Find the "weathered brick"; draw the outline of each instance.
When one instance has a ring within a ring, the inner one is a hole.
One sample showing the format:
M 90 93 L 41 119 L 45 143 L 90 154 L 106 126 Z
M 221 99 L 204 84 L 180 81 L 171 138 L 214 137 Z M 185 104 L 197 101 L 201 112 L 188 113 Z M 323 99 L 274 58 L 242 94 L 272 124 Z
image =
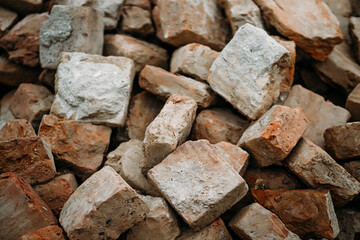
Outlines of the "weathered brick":
M 53 226 L 48 226 L 31 231 L 23 235 L 18 239 L 21 240 L 39 240 L 43 239 L 50 240 L 66 240 L 66 239 L 61 228 L 56 225 L 51 225 Z
M 7 141 L 12 140 L 17 138 L 36 137 L 36 134 L 33 128 L 26 119 L 14 119 L 13 120 L 9 120 L 3 127 L 0 131 L 0 141 Z

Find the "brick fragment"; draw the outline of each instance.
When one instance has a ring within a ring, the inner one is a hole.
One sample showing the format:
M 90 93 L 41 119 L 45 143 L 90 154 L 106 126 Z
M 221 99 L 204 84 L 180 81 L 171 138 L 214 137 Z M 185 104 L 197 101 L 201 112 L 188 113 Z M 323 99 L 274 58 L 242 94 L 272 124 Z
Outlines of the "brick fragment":
M 18 239 L 21 240 L 38 240 L 42 239 L 51 240 L 64 240 L 66 239 L 61 228 L 56 225 L 51 225 L 53 226 L 48 226 L 31 231 L 23 235 Z
M 151 16 L 151 12 L 148 10 L 135 6 L 124 6 L 122 10 L 122 15 L 121 13 L 122 18 L 121 27 L 122 32 L 128 33 L 139 36 L 144 37 L 146 37 L 153 34 L 155 30 L 153 26 Z
M 9 120 L 3 127 L 0 131 L 0 141 L 7 141 L 12 140 L 17 138 L 36 137 L 36 134 L 33 128 L 26 119 L 14 119 L 13 120 Z
M 0 7 L 0 38 L 4 36 L 9 30 L 16 22 L 18 19 L 18 15 L 17 13 L 2 7 Z

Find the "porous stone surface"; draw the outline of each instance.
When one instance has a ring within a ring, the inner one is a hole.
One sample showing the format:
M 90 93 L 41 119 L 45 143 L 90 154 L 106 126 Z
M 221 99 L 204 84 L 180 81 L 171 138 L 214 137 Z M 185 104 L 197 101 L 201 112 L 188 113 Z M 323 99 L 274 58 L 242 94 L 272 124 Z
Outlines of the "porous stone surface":
M 154 120 L 147 128 L 145 133 L 145 137 L 143 142 L 143 146 L 145 158 L 141 163 L 142 172 L 145 173 L 150 169 L 162 161 L 168 155 L 176 149 L 178 145 L 182 144 L 187 138 L 190 133 L 192 125 L 196 116 L 197 104 L 192 98 L 175 94 L 170 97 L 167 101 L 157 117 Z
M 207 139 L 209 142 L 214 144 L 222 141 L 229 142 L 233 144 L 236 144 L 249 124 L 249 122 L 241 118 L 233 113 L 228 109 L 224 108 L 214 108 L 212 109 L 206 109 L 201 111 L 197 116 L 191 134 L 191 138 L 195 140 L 202 139 Z
M 332 200 L 329 190 L 311 190 L 307 189 L 301 190 L 257 190 L 251 189 L 253 195 L 257 202 L 278 216 L 288 229 L 302 238 L 306 236 L 313 236 L 316 238 L 334 239 L 339 233 L 339 227 Z
M 49 144 L 58 164 L 66 166 L 74 171 L 77 176 L 84 180 L 97 171 L 101 165 L 103 160 L 103 156 L 107 150 L 110 141 L 111 129 L 105 126 L 100 126 L 69 120 L 60 119 L 52 115 L 45 115 L 42 120 L 39 130 L 39 135 Z
M 140 87 L 152 93 L 164 101 L 174 94 L 178 94 L 189 97 L 193 98 L 200 107 L 205 108 L 215 103 L 216 97 L 212 91 L 208 84 L 197 81 L 191 78 L 171 73 L 161 68 L 147 65 L 140 73 L 139 78 L 139 83 Z
M 56 170 L 52 153 L 47 143 L 40 137 L 28 137 L 24 138 L 18 138 L 7 141 L 0 142 L 0 163 L 0 173 L 13 172 L 20 176 L 27 182 L 32 185 L 48 181 L 56 176 Z
M 326 150 L 333 156 L 337 159 L 346 159 L 351 158 L 360 157 L 360 122 L 351 122 L 353 123 L 348 123 L 344 125 L 336 126 L 329 128 L 324 132 L 324 136 L 326 144 Z
M 221 12 L 216 0 L 200 0 L 196 1 L 188 0 L 158 0 L 152 12 L 157 31 L 156 36 L 161 40 L 174 46 L 179 47 L 191 43 L 199 43 L 210 47 L 215 50 L 219 51 L 226 45 L 228 30 Z
M 125 6 L 122 8 L 122 12 L 121 17 L 122 15 L 121 28 L 122 32 L 128 33 L 144 37 L 151 35 L 155 32 L 155 30 L 152 23 L 151 13 L 149 10 L 141 8 L 142 7 L 132 6 Z
M 23 66 L 10 62 L 8 58 L 5 54 L 0 54 L 0 76 L 1 74 L 0 83 L 9 86 L 16 87 L 22 83 L 31 83 L 36 82 L 41 71 L 40 70 L 36 68 L 32 68 Z
M 325 82 L 337 88 L 341 87 L 340 88 L 343 92 L 347 94 L 351 92 L 351 91 L 356 85 L 360 83 L 360 66 L 354 62 L 352 58 L 348 56 L 339 48 L 335 47 L 331 53 L 324 62 L 315 62 L 314 67 L 321 79 Z
M 9 55 L 10 60 L 16 63 L 20 63 L 27 66 L 34 67 L 38 66 L 40 62 L 39 57 L 39 50 L 40 38 L 39 34 L 41 22 L 48 21 L 48 13 L 42 13 L 40 14 L 32 14 L 28 15 L 15 25 L 0 41 L 0 46 L 6 50 Z
M 23 235 L 18 239 L 21 240 L 39 240 L 43 239 L 52 240 L 66 240 L 63 231 L 59 226 L 55 225 L 50 225 L 52 226 L 48 226 L 31 231 Z
M 221 218 L 219 218 L 206 227 L 202 229 L 199 231 L 195 231 L 192 229 L 186 229 L 182 231 L 182 234 L 175 240 L 232 240 L 232 238 L 230 234 L 227 229 L 225 224 Z
M 107 161 L 105 162 L 105 166 L 111 166 L 115 171 L 119 173 L 128 184 L 135 189 L 150 195 L 155 196 L 160 196 L 159 193 L 149 181 L 146 176 L 142 174 L 141 169 L 141 164 L 144 160 L 144 154 L 142 146 L 142 141 L 135 139 L 131 139 L 130 141 L 121 143 L 114 151 L 110 152 L 107 156 Z
M 144 91 L 136 95 L 131 98 L 128 117 L 126 124 L 129 138 L 143 140 L 145 135 L 146 129 L 150 123 L 154 120 L 161 110 L 163 106 L 163 103 L 150 93 L 146 91 Z
M 211 66 L 208 81 L 212 89 L 235 107 L 240 112 L 249 118 L 254 120 L 261 116 L 273 103 L 278 97 L 280 93 L 280 82 L 286 74 L 286 70 L 290 64 L 290 59 L 289 52 L 272 38 L 262 29 L 255 27 L 250 24 L 245 24 L 239 28 L 232 39 L 221 52 L 219 56 Z
M 59 221 L 70 239 L 96 239 L 100 238 L 109 239 L 117 239 L 121 233 L 126 231 L 134 225 L 144 219 L 149 209 L 145 203 L 139 196 L 122 178 L 117 172 L 108 166 L 106 166 L 94 174 L 78 187 L 65 204 L 61 212 Z
M 228 142 L 226 142 L 222 141 L 214 145 L 219 148 L 225 160 L 227 160 L 230 165 L 232 165 L 236 172 L 237 172 L 242 176 L 244 176 L 246 171 L 249 164 L 249 161 L 250 155 L 245 151 L 239 147 L 235 145 Z
M 166 50 L 154 44 L 149 43 L 133 37 L 121 34 L 106 34 L 104 38 L 104 56 L 123 56 L 134 60 L 136 72 L 140 72 L 146 65 L 151 65 L 160 67 L 166 69 L 168 68 L 168 54 Z
M 254 203 L 246 207 L 245 207 L 235 215 L 229 223 L 229 227 L 240 237 L 243 239 L 269 239 L 290 240 L 294 239 L 301 240 L 298 236 L 286 228 L 283 222 L 273 213 L 263 207 L 259 203 Z
M 260 180 L 263 185 L 264 189 L 274 190 L 285 189 L 289 190 L 298 189 L 302 187 L 297 179 L 287 171 L 284 167 L 276 166 L 272 166 L 264 168 L 248 168 L 245 173 L 244 178 L 250 188 L 256 188 Z
M 15 240 L 30 231 L 53 224 L 57 224 L 57 221 L 50 209 L 35 192 L 27 182 L 14 173 L 5 173 L 0 175 L 0 223 L 1 221 L 0 230 L 0 238 L 3 239 Z
M 180 230 L 179 223 L 174 212 L 171 209 L 163 198 L 158 197 L 144 196 L 142 198 L 148 206 L 149 210 L 145 220 L 137 224 L 131 228 L 128 232 L 126 236 L 126 240 L 163 240 L 174 239 L 180 234 Z
M 151 181 L 177 212 L 191 228 L 197 231 L 214 221 L 228 209 L 245 196 L 248 190 L 246 183 L 240 175 L 234 169 L 231 165 L 226 162 L 215 146 L 211 145 L 207 140 L 200 140 L 196 141 L 188 141 L 181 145 L 163 161 L 148 172 L 148 176 Z
M 15 118 L 24 119 L 28 120 L 35 129 L 37 129 L 40 123 L 41 119 L 43 115 L 49 113 L 52 104 L 54 100 L 54 95 L 45 87 L 41 85 L 32 84 L 28 83 L 22 83 L 17 89 L 13 97 L 12 96 L 12 101 L 9 107 L 10 110 L 15 117 Z
M 357 60 L 360 64 L 360 17 L 350 17 L 350 22 L 349 20 L 350 25 L 349 26 L 350 30 L 350 34 L 352 38 L 352 45 L 353 45 L 355 49 L 355 53 L 357 58 Z
M 111 30 L 116 28 L 118 24 L 120 17 L 123 5 L 125 0 L 105 0 L 107 1 L 101 0 L 55 0 L 56 5 L 57 4 L 66 5 L 72 7 L 78 7 L 82 6 L 86 7 L 90 7 L 95 10 L 99 12 L 103 11 L 105 15 L 103 20 L 105 27 L 106 30 Z
M 40 59 L 41 67 L 44 68 L 57 69 L 59 58 L 61 52 L 80 52 L 92 54 L 102 54 L 103 49 L 104 27 L 103 19 L 104 13 L 99 11 L 94 10 L 88 7 L 80 7 L 56 5 L 52 8 L 48 21 L 41 23 L 40 30 Z
M 345 169 L 347 171 L 355 178 L 360 182 L 360 160 L 354 160 L 356 161 L 351 161 L 344 164 L 343 166 Z
M 359 236 L 360 232 L 360 212 L 353 209 L 338 209 L 336 212 L 338 218 L 340 230 L 339 236 L 338 234 L 337 239 L 342 240 L 355 239 Z
M 255 161 L 255 164 L 260 167 L 265 167 L 274 164 L 279 163 L 286 158 L 302 136 L 309 124 L 302 108 L 291 108 L 279 105 L 275 105 L 270 109 L 247 129 L 244 132 L 239 140 L 238 145 L 245 149 L 251 154 Z
M 3 96 L 0 101 L 0 131 L 6 123 L 10 120 L 15 119 L 15 118 L 9 109 L 9 107 L 11 103 L 12 98 L 15 92 L 15 90 L 11 90 L 13 91 L 10 91 Z
M 13 119 L 8 121 L 7 121 L 0 131 L 0 141 L 7 141 L 12 140 L 17 138 L 36 137 L 36 134 L 33 128 L 26 119 Z
M 316 60 L 324 61 L 331 52 L 334 46 L 342 42 L 343 36 L 337 19 L 326 4 L 321 1 L 315 0 L 296 1 L 278 0 L 254 0 L 255 3 L 261 8 L 265 21 L 270 25 L 274 26 L 279 33 L 296 42 L 296 45 L 309 54 Z
M 7 32 L 16 22 L 18 18 L 18 14 L 17 13 L 2 7 L 0 7 L 0 37 L 7 33 Z
M 42 8 L 43 0 L 19 0 L 15 1 L 11 0 L 2 0 L 1 3 L 4 6 L 16 12 L 20 13 L 24 15 L 35 12 L 40 12 L 41 8 Z
M 61 118 L 106 125 L 112 127 L 120 127 L 125 124 L 135 71 L 133 60 L 123 57 L 106 57 L 81 53 L 61 53 L 61 61 L 58 67 L 55 82 L 55 91 L 56 93 L 54 102 L 51 108 L 51 113 Z
M 232 33 L 235 34 L 239 27 L 247 23 L 251 24 L 256 27 L 264 29 L 263 20 L 262 22 L 261 12 L 258 6 L 254 2 L 253 0 L 220 0 L 219 3 L 225 10 L 227 18 L 231 25 Z
M 56 216 L 60 216 L 59 215 L 65 203 L 73 192 L 75 191 L 78 186 L 77 182 L 74 175 L 70 173 L 62 175 L 56 177 L 47 183 L 34 186 L 34 190 L 49 207 Z
M 170 71 L 173 73 L 180 73 L 188 75 L 196 79 L 196 80 L 205 81 L 207 80 L 210 68 L 214 61 L 219 56 L 219 52 L 215 51 L 208 47 L 197 43 L 190 43 L 180 48 L 173 52 L 170 65 Z
M 332 198 L 336 206 L 343 206 L 352 200 L 356 195 L 360 193 L 360 183 L 353 177 L 340 165 L 333 159 L 322 149 L 310 141 L 305 139 L 301 139 L 298 144 L 293 150 L 286 161 L 287 166 L 302 180 L 310 186 L 314 188 L 325 188 L 331 190 Z
M 323 97 L 299 85 L 292 86 L 293 87 L 284 103 L 285 106 L 292 107 L 300 107 L 304 110 L 306 117 L 309 121 L 309 125 L 303 136 L 303 137 L 308 139 L 317 145 L 323 148 L 325 147 L 325 142 L 323 136 L 323 134 L 327 128 L 334 126 L 341 125 L 345 124 L 350 118 L 350 113 L 345 109 L 339 106 L 335 106 L 334 104 L 329 101 L 325 101 Z
M 356 121 L 360 121 L 360 84 L 358 84 L 348 96 L 346 100 L 346 108 L 351 114 L 351 118 Z

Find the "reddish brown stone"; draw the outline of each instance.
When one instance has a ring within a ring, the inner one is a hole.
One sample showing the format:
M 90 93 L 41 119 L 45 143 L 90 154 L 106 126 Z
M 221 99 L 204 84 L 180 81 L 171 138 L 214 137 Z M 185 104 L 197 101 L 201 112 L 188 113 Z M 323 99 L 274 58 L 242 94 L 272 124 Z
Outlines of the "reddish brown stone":
M 347 171 L 355 178 L 360 182 L 360 160 L 354 160 L 356 161 L 352 161 L 344 164 L 344 166 L 343 166 L 345 169 Z
M 60 119 L 52 115 L 44 115 L 39 131 L 39 136 L 43 137 L 45 141 L 49 144 L 54 155 L 57 161 L 73 170 L 75 174 L 84 180 L 97 171 L 101 164 L 102 164 L 103 156 L 107 149 L 109 144 L 111 132 L 111 128 L 104 126 L 93 125 L 89 123 L 83 123 L 72 120 L 68 120 Z
M 151 12 L 148 10 L 135 6 L 124 6 L 122 9 L 122 15 L 121 30 L 124 32 L 145 37 L 154 33 L 155 31 L 151 19 Z
M 261 179 L 261 180 L 264 185 L 264 189 L 274 190 L 278 190 L 282 189 L 291 190 L 296 189 L 301 187 L 298 181 L 285 170 L 285 168 L 278 166 L 269 167 L 258 169 L 251 168 L 246 171 L 244 178 L 249 186 L 249 188 L 255 188 L 257 180 Z
M 31 231 L 25 234 L 18 239 L 20 240 L 64 240 L 66 239 L 63 233 L 63 231 L 60 227 L 56 225 L 51 225 L 53 226 L 48 226 Z
M 29 13 L 38 12 L 40 11 L 44 0 L 15 0 L 17 1 L 11 0 L 1 0 L 1 4 L 8 8 L 13 10 L 17 12 L 25 15 Z
M 137 139 L 142 140 L 144 139 L 145 133 L 147 127 L 155 118 L 161 110 L 163 106 L 163 103 L 150 93 L 146 91 L 144 91 L 131 98 L 127 123 L 128 132 L 129 138 L 133 138 Z
M 258 203 L 274 213 L 282 220 L 287 228 L 301 237 L 308 236 L 313 236 L 320 238 L 334 239 L 339 234 L 339 228 L 332 201 L 329 190 L 259 190 L 251 189 L 252 194 Z
M 17 174 L 21 177 L 31 185 L 40 183 L 45 182 L 51 179 L 56 175 L 56 171 L 52 153 L 49 147 L 45 141 L 40 137 L 29 137 L 25 138 L 19 138 L 8 141 L 0 142 L 0 173 L 13 172 Z
M 57 221 L 50 209 L 33 190 L 30 185 L 14 173 L 5 173 L 0 176 L 0 231 L 0 239 L 6 239 L 13 240 L 17 239 L 28 232 L 36 229 L 50 225 L 57 224 Z
M 50 111 L 51 106 L 54 99 L 54 95 L 44 86 L 26 83 L 19 86 L 13 97 L 12 102 L 9 108 L 14 116 L 21 119 L 25 119 L 29 121 L 36 130 L 40 123 L 42 116 Z
M 40 14 L 34 14 L 28 15 L 13 27 L 0 41 L 0 46 L 5 49 L 6 49 L 9 55 L 9 59 L 14 62 L 23 64 L 32 67 L 38 66 L 40 62 L 39 57 L 39 50 L 40 38 L 39 34 L 40 30 L 40 23 L 48 20 L 48 13 L 42 13 Z
M 56 216 L 60 216 L 59 215 L 63 207 L 63 206 L 70 196 L 76 189 L 78 185 L 74 175 L 69 173 L 64 175 L 59 176 L 47 183 L 35 186 L 34 189 L 37 193 L 50 208 Z
M 35 137 L 36 137 L 36 134 L 33 128 L 26 119 L 14 119 L 13 120 L 9 120 L 0 131 L 0 142 L 3 141 L 7 141 L 18 138 Z
M 8 30 L 12 27 L 13 23 L 14 25 L 18 19 L 18 14 L 15 12 L 14 12 L 2 7 L 0 7 L 0 38 L 5 34 L 6 34 Z
M 200 112 L 196 118 L 191 134 L 191 138 L 195 140 L 202 139 L 207 139 L 209 142 L 214 144 L 223 141 L 229 142 L 236 145 L 238 141 L 245 130 L 249 125 L 248 121 L 244 120 L 227 109 L 221 108 L 215 108 L 213 109 L 207 109 Z

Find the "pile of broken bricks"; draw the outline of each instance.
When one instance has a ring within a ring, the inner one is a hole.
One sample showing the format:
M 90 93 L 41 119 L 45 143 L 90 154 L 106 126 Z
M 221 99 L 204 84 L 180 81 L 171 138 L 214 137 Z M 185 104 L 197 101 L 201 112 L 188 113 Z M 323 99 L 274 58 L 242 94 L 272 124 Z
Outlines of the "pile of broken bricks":
M 0 0 L 0 239 L 50 239 L 190 240 L 271 239 L 332 239 L 347 240 L 360 239 L 360 0 L 58 0 Z

